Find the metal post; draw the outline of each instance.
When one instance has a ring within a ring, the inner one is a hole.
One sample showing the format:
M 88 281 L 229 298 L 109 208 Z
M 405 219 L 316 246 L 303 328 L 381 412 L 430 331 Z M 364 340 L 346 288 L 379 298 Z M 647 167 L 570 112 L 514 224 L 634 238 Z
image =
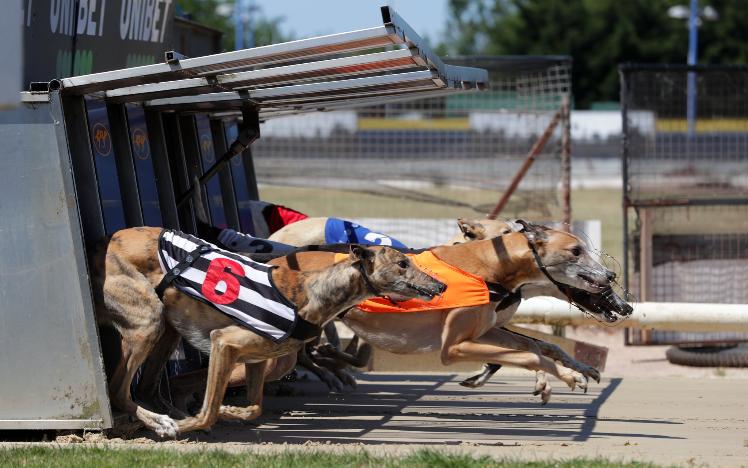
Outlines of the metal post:
M 527 155 L 524 162 L 497 204 L 491 212 L 487 216 L 488 219 L 495 219 L 504 208 L 513 194 L 517 187 L 533 164 L 536 157 L 543 149 L 555 130 L 561 118 L 561 111 L 559 110 L 554 114 L 553 118 L 544 132 L 535 143 Z
M 202 168 L 200 148 L 200 140 L 197 131 L 195 117 L 192 115 L 179 116 L 179 125 L 181 133 L 182 145 L 187 176 L 187 187 L 192 187 L 192 182 L 197 178 L 204 180 L 208 180 L 201 178 L 202 172 Z M 211 210 L 207 191 L 204 191 L 202 202 L 207 214 L 209 223 L 211 222 Z M 181 194 L 177 201 L 177 206 L 180 207 L 188 200 L 192 200 L 192 191 L 190 190 L 187 199 Z
M 687 61 L 690 66 L 696 65 L 698 53 L 698 32 L 699 10 L 699 4 L 698 0 L 690 0 L 689 23 L 689 38 L 688 57 Z M 688 135 L 691 136 L 695 135 L 696 108 L 696 75 L 694 71 L 689 71 L 687 77 L 687 115 Z
M 562 184 L 563 224 L 570 233 L 571 230 L 572 217 L 571 198 L 571 135 L 570 112 L 570 103 L 569 96 L 565 95 L 562 100 L 561 114 L 562 128 L 561 154 Z
M 144 225 L 137 180 L 130 141 L 129 128 L 126 111 L 124 104 L 115 104 L 109 103 L 106 107 L 110 128 L 110 132 L 117 171 L 126 223 L 128 227 Z
M 75 185 L 80 211 L 85 243 L 89 246 L 105 238 L 106 234 L 102 208 L 98 188 L 98 184 L 90 138 L 85 100 L 82 96 L 60 96 L 59 92 L 54 92 L 52 99 L 53 105 L 60 102 L 65 125 L 65 129 L 72 162 Z
M 653 236 L 652 232 L 651 211 L 654 208 L 639 208 L 640 224 L 639 255 L 639 302 L 646 302 L 652 300 L 651 288 L 652 284 L 652 271 L 653 265 L 652 258 Z M 645 342 L 649 339 L 649 330 L 642 330 L 639 338 Z
M 622 205 L 623 253 L 623 282 L 625 291 L 629 291 L 629 233 L 628 212 L 629 208 L 628 183 L 628 113 L 627 98 L 628 100 L 626 73 L 624 69 L 619 67 L 620 83 L 620 101 L 622 120 L 621 147 L 622 185 Z M 627 345 L 631 344 L 631 340 L 629 328 L 625 328 L 624 333 L 624 340 Z
M 572 230 L 571 221 L 571 142 L 570 107 L 569 96 L 566 95 L 562 97 L 561 110 L 561 128 L 562 132 L 561 145 L 561 164 L 562 178 L 561 183 L 562 187 L 563 229 L 569 232 Z M 561 337 L 565 337 L 565 325 L 553 325 L 552 330 L 553 335 Z
M 251 146 L 248 146 L 242 153 L 243 163 L 250 200 L 260 200 L 260 198 L 253 157 Z
M 219 171 L 219 178 L 225 215 L 228 226 L 236 230 L 241 230 L 239 218 L 237 202 L 231 172 L 232 168 L 230 164 L 225 164 Z M 222 120 L 218 119 L 210 119 L 210 125 L 215 154 L 223 154 L 227 151 L 225 134 Z
M 236 0 L 234 7 L 235 37 L 235 50 L 239 50 L 244 48 L 244 30 L 242 18 L 242 12 L 244 9 L 244 0 Z
M 259 114 L 257 109 L 253 108 L 243 110 L 243 121 L 239 128 L 239 132 L 236 140 L 232 142 L 229 149 L 207 170 L 199 178 L 199 183 L 203 183 L 214 175 L 234 157 L 245 150 L 260 136 L 259 121 Z M 176 205 L 180 206 L 191 198 L 194 187 L 191 186 L 183 192 Z M 256 189 L 256 181 L 254 185 Z
M 171 176 L 174 187 L 175 193 L 182 193 L 190 187 L 190 183 L 185 160 L 180 124 L 177 114 L 170 113 L 166 113 L 162 116 L 170 167 L 171 169 Z M 176 203 L 181 230 L 196 233 L 196 226 L 191 201 L 191 199 L 183 205 Z
M 155 177 L 163 226 L 168 228 L 179 229 L 180 225 L 175 200 L 175 186 L 172 177 L 172 172 L 169 160 L 163 123 L 161 118 L 161 114 L 157 111 L 145 110 L 145 117 L 149 143 L 150 145 Z

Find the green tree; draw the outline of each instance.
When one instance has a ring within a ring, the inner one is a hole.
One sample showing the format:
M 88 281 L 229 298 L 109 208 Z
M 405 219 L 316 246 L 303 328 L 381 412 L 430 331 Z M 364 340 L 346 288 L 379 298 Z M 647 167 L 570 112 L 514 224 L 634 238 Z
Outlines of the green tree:
M 685 21 L 668 18 L 667 11 L 670 6 L 690 3 L 683 0 L 449 0 L 451 15 L 447 30 L 452 32 L 439 48 L 453 54 L 494 54 L 501 55 L 564 54 L 573 57 L 573 91 L 577 108 L 586 108 L 594 101 L 613 101 L 618 99 L 619 86 L 617 68 L 618 64 L 628 62 L 659 63 L 685 63 L 689 38 Z M 700 29 L 699 48 L 700 63 L 748 63 L 748 10 L 744 0 L 714 0 L 709 2 L 721 14 L 718 21 L 704 23 Z
M 235 43 L 235 29 L 232 15 L 235 4 L 234 0 L 177 0 L 177 5 L 182 14 L 195 21 L 219 30 L 224 33 L 222 42 L 224 50 L 233 50 Z M 261 7 L 257 7 L 251 12 L 255 46 L 259 46 L 288 41 L 294 39 L 293 34 L 282 31 L 283 17 L 266 17 L 262 12 Z

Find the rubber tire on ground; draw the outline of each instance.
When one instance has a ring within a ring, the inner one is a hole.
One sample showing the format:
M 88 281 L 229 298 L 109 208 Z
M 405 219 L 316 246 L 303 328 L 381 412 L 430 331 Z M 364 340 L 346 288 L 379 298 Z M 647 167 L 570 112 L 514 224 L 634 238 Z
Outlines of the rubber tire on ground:
M 699 367 L 748 367 L 748 346 L 744 345 L 733 345 L 720 347 L 716 346 L 702 347 L 684 347 L 672 346 L 666 351 L 666 356 L 669 362 L 674 364 Z

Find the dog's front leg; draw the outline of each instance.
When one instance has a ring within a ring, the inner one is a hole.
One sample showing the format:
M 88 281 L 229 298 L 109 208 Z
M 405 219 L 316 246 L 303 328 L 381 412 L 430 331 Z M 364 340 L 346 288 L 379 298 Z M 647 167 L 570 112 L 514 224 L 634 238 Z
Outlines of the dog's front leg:
M 570 356 L 557 345 L 540 340 L 534 339 L 535 342 L 543 355 L 555 361 L 559 361 L 564 366 L 577 371 L 589 378 L 594 379 L 598 384 L 600 381 L 600 372 L 596 369 L 575 359 Z
M 310 357 L 306 349 L 304 347 L 298 354 L 298 363 L 316 375 L 320 380 L 326 384 L 329 390 L 339 393 L 343 393 L 344 389 L 344 383 L 332 372 L 326 368 L 319 365 Z
M 242 333 L 251 333 L 234 326 L 211 331 L 211 349 L 204 402 L 200 411 L 196 416 L 187 418 L 177 421 L 178 432 L 183 433 L 196 430 L 204 430 L 210 428 L 218 418 L 219 411 L 229 380 L 230 376 L 241 350 L 237 336 Z

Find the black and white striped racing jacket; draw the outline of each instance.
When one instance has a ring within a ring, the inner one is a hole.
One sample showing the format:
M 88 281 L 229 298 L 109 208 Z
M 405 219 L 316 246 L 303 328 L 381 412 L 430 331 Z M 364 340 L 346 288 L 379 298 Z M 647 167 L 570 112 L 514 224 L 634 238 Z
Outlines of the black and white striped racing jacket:
M 175 286 L 180 292 L 210 305 L 232 318 L 240 325 L 276 342 L 281 342 L 291 337 L 303 340 L 319 335 L 320 328 L 298 316 L 296 306 L 281 294 L 273 282 L 271 271 L 275 267 L 253 261 L 245 256 L 223 250 L 214 245 L 188 234 L 175 230 L 164 229 L 159 238 L 159 260 L 165 277 L 156 289 L 160 298 L 168 286 Z

